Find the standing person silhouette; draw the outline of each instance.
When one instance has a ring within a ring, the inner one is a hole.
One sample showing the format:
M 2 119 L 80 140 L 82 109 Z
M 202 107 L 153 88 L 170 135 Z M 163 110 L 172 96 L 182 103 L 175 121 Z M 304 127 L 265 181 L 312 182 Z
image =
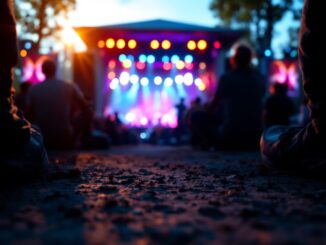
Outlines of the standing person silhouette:
M 213 120 L 216 122 L 210 135 L 214 135 L 216 144 L 218 149 L 247 150 L 259 149 L 259 140 L 262 129 L 262 119 L 263 97 L 265 94 L 265 82 L 263 77 L 255 70 L 251 67 L 252 53 L 251 49 L 243 43 L 236 47 L 234 56 L 231 59 L 231 65 L 232 69 L 221 77 L 214 97 L 210 107 L 210 111 L 213 116 Z
M 0 152 L 0 180 L 17 179 L 19 180 L 31 177 L 41 173 L 45 168 L 48 163 L 46 152 L 44 148 L 41 134 L 34 128 L 30 124 L 17 109 L 14 103 L 13 74 L 13 68 L 17 63 L 18 59 L 17 48 L 17 40 L 15 20 L 13 12 L 13 1 L 7 0 L 1 0 L 0 3 L 0 88 L 0 138 L 1 143 Z
M 261 152 L 265 163 L 269 166 L 288 170 L 293 172 L 316 173 L 325 176 L 326 164 L 326 95 L 325 70 L 325 63 L 326 51 L 324 47 L 326 42 L 326 37 L 324 33 L 325 28 L 324 26 L 325 18 L 324 1 L 305 0 L 302 15 L 299 45 L 299 57 L 303 78 L 303 89 L 307 98 L 310 115 L 309 123 L 303 127 L 298 127 L 276 126 L 268 128 L 263 134 L 261 140 Z

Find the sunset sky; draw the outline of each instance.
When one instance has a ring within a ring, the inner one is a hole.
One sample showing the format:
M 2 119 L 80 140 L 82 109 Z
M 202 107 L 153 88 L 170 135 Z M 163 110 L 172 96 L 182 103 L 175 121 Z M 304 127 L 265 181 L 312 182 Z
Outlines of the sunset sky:
M 77 7 L 75 12 L 72 16 L 72 22 L 74 26 L 94 26 L 115 24 L 140 21 L 160 18 L 170 20 L 213 27 L 214 26 L 220 23 L 209 8 L 211 0 L 77 0 Z M 276 28 L 276 36 L 273 43 L 274 50 L 278 50 L 281 44 L 286 43 L 287 37 L 287 27 L 292 24 L 291 18 L 288 15 L 283 22 L 278 24 Z

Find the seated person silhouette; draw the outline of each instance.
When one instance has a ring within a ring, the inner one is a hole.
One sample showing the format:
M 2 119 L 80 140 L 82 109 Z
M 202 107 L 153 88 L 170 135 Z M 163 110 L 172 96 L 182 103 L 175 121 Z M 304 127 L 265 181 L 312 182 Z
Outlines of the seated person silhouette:
M 302 15 L 299 44 L 299 59 L 303 77 L 303 88 L 307 101 L 310 114 L 308 122 L 305 126 L 301 127 L 275 126 L 267 128 L 263 134 L 261 140 L 261 151 L 264 162 L 267 166 L 292 172 L 297 172 L 306 174 L 321 175 L 324 179 L 326 168 L 326 136 L 325 132 L 326 126 L 326 97 L 325 74 L 325 62 L 326 52 L 324 46 L 326 39 L 324 32 L 324 23 L 325 17 L 324 2 L 312 0 L 305 0 Z
M 89 125 L 86 125 L 85 122 L 90 122 L 91 112 L 83 95 L 76 85 L 56 78 L 56 64 L 51 60 L 46 60 L 42 65 L 42 71 L 46 78 L 43 82 L 35 85 L 30 88 L 27 98 L 26 107 L 26 113 L 31 122 L 38 126 L 43 133 L 45 145 L 48 149 L 71 149 L 76 146 L 78 137 L 77 132 L 83 131 L 81 129 L 76 129 L 76 117 L 80 121 L 79 125 L 84 125 L 86 130 L 89 130 Z M 79 115 L 86 115 L 84 123 L 83 118 Z
M 295 107 L 293 102 L 287 94 L 288 89 L 286 83 L 282 84 L 277 82 L 273 84 L 272 93 L 267 99 L 264 105 L 264 126 L 269 127 L 273 125 L 289 125 L 290 121 L 290 117 L 295 113 Z

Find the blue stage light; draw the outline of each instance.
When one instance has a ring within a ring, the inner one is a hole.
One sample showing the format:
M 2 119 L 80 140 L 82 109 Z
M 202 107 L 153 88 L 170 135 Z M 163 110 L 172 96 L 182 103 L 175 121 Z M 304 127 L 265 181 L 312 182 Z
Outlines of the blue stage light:
M 32 47 L 32 43 L 30 42 L 26 42 L 24 46 L 26 50 L 30 50 Z
M 148 86 L 149 82 L 149 79 L 146 77 L 142 77 L 144 78 L 141 78 L 140 82 L 142 86 Z
M 171 58 L 171 62 L 174 63 L 174 64 L 180 60 L 180 57 L 177 55 L 173 55 Z
M 169 62 L 169 57 L 166 55 L 165 54 L 162 58 L 162 62 L 165 63 Z
M 169 77 L 167 77 L 164 82 L 164 86 L 169 87 L 173 85 L 173 79 Z
M 155 56 L 153 55 L 148 55 L 147 58 L 147 62 L 151 64 L 155 62 Z
M 194 59 L 193 60 L 193 56 L 188 54 L 187 56 L 186 54 L 184 61 L 187 63 L 192 63 Z
M 144 63 L 145 61 L 146 63 L 147 58 L 145 54 L 141 54 L 139 57 L 139 61 Z
M 134 60 L 134 56 L 132 55 L 128 55 L 127 58 L 131 61 L 133 62 Z
M 119 57 L 119 61 L 122 62 L 124 62 L 127 58 L 128 57 L 124 54 L 121 54 Z
M 264 52 L 264 55 L 267 57 L 271 57 L 272 55 L 272 51 L 270 49 L 266 49 Z
M 154 83 L 157 85 L 161 85 L 163 80 L 160 76 L 156 76 L 154 79 Z

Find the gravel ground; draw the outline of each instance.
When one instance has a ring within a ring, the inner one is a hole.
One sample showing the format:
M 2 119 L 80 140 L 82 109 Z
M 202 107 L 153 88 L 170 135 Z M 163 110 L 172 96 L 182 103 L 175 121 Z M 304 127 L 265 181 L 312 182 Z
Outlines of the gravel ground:
M 114 148 L 105 152 L 86 152 L 50 153 L 51 161 L 61 166 L 64 172 L 55 174 L 45 180 L 41 180 L 19 187 L 2 187 L 0 191 L 0 244 L 135 244 L 139 245 L 156 244 L 326 244 L 326 181 L 297 177 L 279 173 L 269 173 L 260 168 L 260 158 L 258 153 L 244 153 L 198 152 L 186 147 L 166 147 L 138 146 Z

